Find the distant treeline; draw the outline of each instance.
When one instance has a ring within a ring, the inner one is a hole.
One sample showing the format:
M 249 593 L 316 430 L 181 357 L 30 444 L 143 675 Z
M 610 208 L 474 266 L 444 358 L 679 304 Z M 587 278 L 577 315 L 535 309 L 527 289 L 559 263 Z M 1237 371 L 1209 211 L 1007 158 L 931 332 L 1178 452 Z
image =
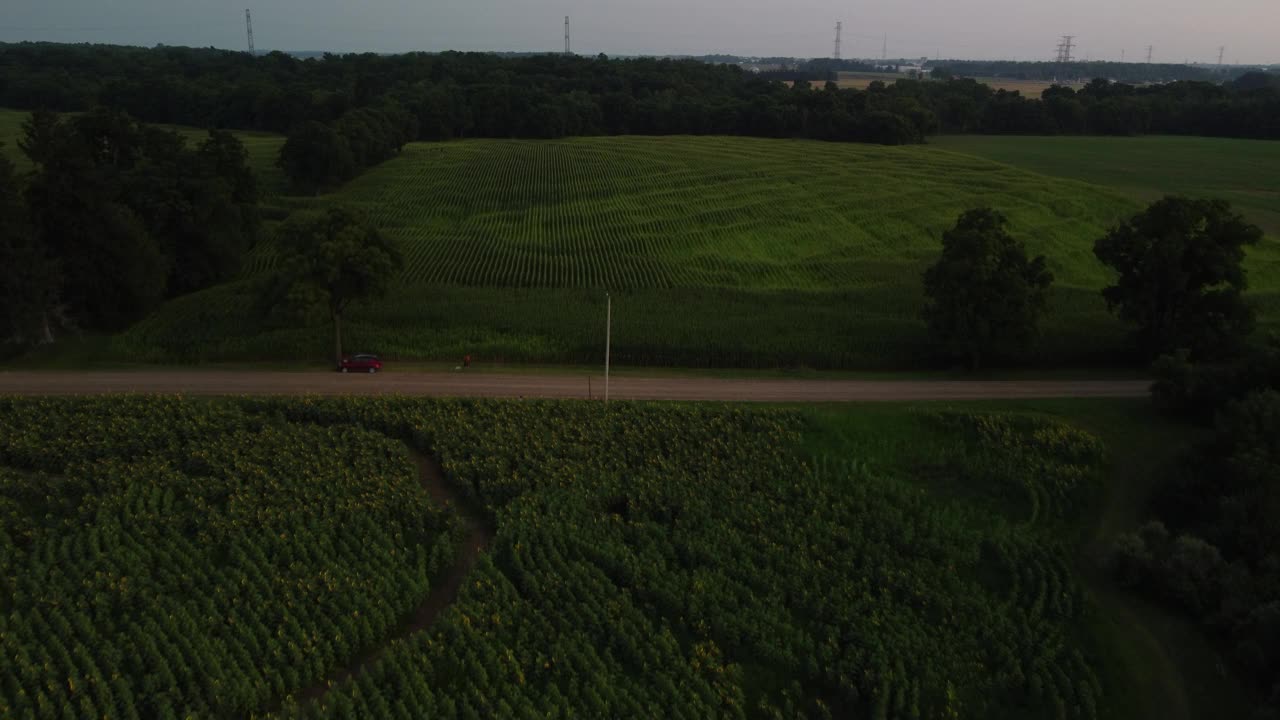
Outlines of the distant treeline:
M 901 81 L 860 91 L 829 88 L 819 91 L 762 78 L 735 65 L 653 58 L 612 59 L 557 55 L 507 56 L 480 53 L 327 55 L 305 61 L 279 52 L 257 57 L 238 52 L 171 47 L 143 48 L 25 43 L 0 46 L 0 105 L 79 112 L 98 105 L 124 110 L 142 121 L 295 133 L 312 121 L 328 125 L 352 145 L 356 168 L 377 161 L 405 140 L 474 137 L 548 138 L 597 134 L 726 134 L 899 144 L 917 142 L 935 132 L 1140 134 L 1150 132 L 1280 138 L 1280 88 L 1276 76 L 1254 73 L 1224 84 L 1185 81 L 1145 87 L 1096 81 L 1079 92 L 1055 87 L 1042 100 L 994 90 L 971 80 Z M 377 111 L 359 122 L 370 133 L 343 128 L 342 119 L 361 109 Z M 300 185 L 322 186 L 333 178 L 304 178 Z M 806 69 L 822 71 L 828 61 L 812 61 Z

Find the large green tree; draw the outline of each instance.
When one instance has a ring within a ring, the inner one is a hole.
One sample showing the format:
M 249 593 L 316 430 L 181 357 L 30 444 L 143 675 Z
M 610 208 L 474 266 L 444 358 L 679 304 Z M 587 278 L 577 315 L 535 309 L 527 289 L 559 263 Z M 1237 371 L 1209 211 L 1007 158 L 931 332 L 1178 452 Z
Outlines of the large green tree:
M 256 187 L 243 145 L 232 135 L 215 131 L 193 151 L 179 134 L 140 124 L 120 111 L 98 109 L 71 118 L 38 111 L 26 121 L 20 146 L 35 165 L 24 193 L 36 245 L 58 264 L 59 284 L 56 295 L 65 303 L 70 320 L 85 328 L 116 330 L 141 317 L 165 296 L 186 293 L 215 283 L 234 274 L 245 251 L 253 244 L 258 224 Z
M 313 194 L 338 185 L 353 177 L 357 171 L 356 160 L 348 140 L 333 127 L 316 121 L 308 121 L 292 129 L 279 153 L 277 164 L 289 178 L 294 188 L 302 192 Z
M 0 154 L 0 342 L 21 345 L 52 340 L 49 315 L 55 310 L 57 283 L 56 266 L 30 225 L 17 174 L 13 165 L 6 157 Z
M 1263 232 L 1234 212 L 1226 201 L 1170 196 L 1151 204 L 1147 209 L 1115 227 L 1095 243 L 1095 256 L 1118 273 L 1117 282 L 1102 291 L 1110 309 L 1135 328 L 1135 339 L 1140 350 L 1150 358 L 1184 348 L 1199 360 L 1237 355 L 1254 325 L 1254 313 L 1241 295 L 1248 285 L 1242 264 L 1246 247 L 1261 240 Z
M 1008 234 L 1006 216 L 988 207 L 963 212 L 954 227 L 944 232 L 942 256 L 924 274 L 924 290 L 928 299 L 923 314 L 932 339 L 954 357 L 963 358 L 974 370 L 990 355 L 1012 355 L 1024 350 L 1036 335 L 1038 319 L 1044 308 L 1046 292 L 1053 280 L 1042 255 L 1029 260 L 1023 244 Z
M 62 118 L 52 113 L 36 112 L 24 125 L 24 136 L 20 146 L 37 167 L 26 186 L 26 197 L 37 239 L 58 261 L 61 272 L 60 298 L 66 303 L 72 322 L 87 329 L 119 330 L 154 306 L 164 296 L 166 262 L 155 239 L 148 233 L 145 221 L 127 201 L 126 174 L 141 160 L 142 136 L 138 127 L 124 114 L 111 111 L 97 111 L 73 118 Z
M 279 269 L 269 287 L 268 305 L 298 307 L 324 306 L 331 318 L 334 332 L 334 362 L 340 364 L 342 357 L 342 317 L 350 302 L 382 295 L 401 264 L 402 258 L 397 248 L 362 215 L 351 210 L 339 207 L 325 210 L 294 213 L 277 230 L 277 247 L 281 257 Z

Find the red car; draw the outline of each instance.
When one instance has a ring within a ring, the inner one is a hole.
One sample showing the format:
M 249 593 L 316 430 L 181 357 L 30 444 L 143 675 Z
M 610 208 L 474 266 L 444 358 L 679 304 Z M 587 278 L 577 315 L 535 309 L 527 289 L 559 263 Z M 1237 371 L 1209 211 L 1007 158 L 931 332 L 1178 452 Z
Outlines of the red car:
M 377 356 L 368 354 L 360 354 L 350 357 L 344 357 L 341 362 L 338 369 L 343 373 L 354 372 L 366 372 L 371 374 L 380 371 L 383 365 Z

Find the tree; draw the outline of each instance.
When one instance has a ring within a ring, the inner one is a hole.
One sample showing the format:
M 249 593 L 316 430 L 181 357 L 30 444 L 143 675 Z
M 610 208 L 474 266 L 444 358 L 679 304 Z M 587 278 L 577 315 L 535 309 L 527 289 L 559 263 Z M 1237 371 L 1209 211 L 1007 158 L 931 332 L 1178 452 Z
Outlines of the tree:
M 163 296 L 166 284 L 166 261 L 156 241 L 148 232 L 146 220 L 131 206 L 129 189 L 141 175 L 134 174 L 144 155 L 143 131 L 126 115 L 117 111 L 97 110 L 64 120 L 53 114 L 37 113 L 25 124 L 21 148 L 37 166 L 26 186 L 25 196 L 37 244 L 58 261 L 60 284 L 57 295 L 66 303 L 72 318 L 91 329 L 119 330 L 151 309 Z
M 332 208 L 327 210 L 296 213 L 288 218 L 277 231 L 277 244 L 281 257 L 281 267 L 269 289 L 269 305 L 309 306 L 322 305 L 327 309 L 333 324 L 335 364 L 342 360 L 342 316 L 349 304 L 355 300 L 379 296 L 384 293 L 391 278 L 401 265 L 401 255 L 394 245 L 361 215 L 345 208 Z
M 988 207 L 963 212 L 954 228 L 944 231 L 942 256 L 924 275 L 924 289 L 928 299 L 923 314 L 932 338 L 954 356 L 964 357 L 974 370 L 990 353 L 1013 353 L 1025 347 L 1035 336 L 1038 319 L 1045 305 L 1046 292 L 1053 280 L 1043 255 L 1029 261 L 1024 245 L 1005 232 L 1007 221 L 1002 214 Z
M 56 265 L 39 241 L 30 224 L 14 167 L 8 159 L 0 154 L 0 310 L 3 314 L 0 329 L 0 342 L 13 342 L 21 346 L 34 341 L 47 342 L 53 341 L 49 322 L 56 300 L 57 282 Z
M 1196 360 L 1237 355 L 1254 324 L 1254 314 L 1241 295 L 1247 286 L 1245 270 L 1241 267 L 1247 245 L 1257 244 L 1263 232 L 1233 212 L 1226 201 L 1169 196 L 1152 204 L 1144 212 L 1117 226 L 1096 242 L 1094 251 L 1099 260 L 1120 273 L 1116 283 L 1102 290 L 1109 308 L 1124 321 L 1136 326 L 1135 341 L 1148 358 L 1186 348 Z
M 286 174 L 296 189 L 313 194 L 342 183 L 354 176 L 356 169 L 354 156 L 347 140 L 332 127 L 316 121 L 307 121 L 290 132 L 280 151 L 277 164 Z

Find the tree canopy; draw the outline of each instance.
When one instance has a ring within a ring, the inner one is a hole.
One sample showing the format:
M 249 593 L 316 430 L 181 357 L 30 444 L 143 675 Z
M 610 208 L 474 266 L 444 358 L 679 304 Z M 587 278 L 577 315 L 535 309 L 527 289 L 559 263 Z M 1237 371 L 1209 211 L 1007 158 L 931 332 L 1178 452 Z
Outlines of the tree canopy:
M 954 227 L 943 233 L 941 258 L 924 273 L 924 289 L 928 300 L 923 313 L 932 339 L 953 357 L 962 358 L 975 369 L 992 353 L 1007 356 L 1021 352 L 1036 335 L 1038 319 L 1044 308 L 1046 291 L 1054 280 L 1042 255 L 1029 260 L 1024 245 L 1007 233 L 1005 216 L 989 207 L 963 212 Z
M 342 316 L 352 301 L 381 296 L 403 261 L 399 250 L 361 214 L 340 206 L 321 211 L 294 212 L 277 230 L 276 239 L 281 265 L 267 288 L 266 300 L 269 305 L 294 309 L 326 308 L 334 326 L 334 362 L 340 364 L 342 357 Z
M 189 292 L 223 280 L 238 269 L 241 256 L 253 244 L 258 225 L 256 185 L 242 144 L 227 132 L 214 131 L 194 150 L 176 133 L 140 124 L 120 111 L 99 108 L 70 118 L 39 110 L 24 123 L 20 147 L 35 166 L 26 178 L 18 179 L 7 162 L 0 171 L 3 199 L 6 270 L 5 295 L 16 299 L 9 309 L 9 338 L 25 342 L 51 339 L 54 325 L 115 331 L 142 316 L 163 298 Z
M 1228 357 L 1238 353 L 1254 325 L 1254 312 L 1241 295 L 1248 285 L 1242 264 L 1246 247 L 1261 240 L 1263 232 L 1234 212 L 1226 201 L 1169 196 L 1150 205 L 1147 209 L 1115 227 L 1095 243 L 1094 251 L 1099 260 L 1119 273 L 1115 284 L 1102 290 L 1109 307 L 1124 321 L 1135 326 L 1134 339 L 1139 349 L 1150 358 L 1184 348 L 1196 359 Z
M 735 65 L 692 60 L 477 53 L 331 54 L 304 59 L 277 52 L 257 57 L 230 51 L 173 47 L 142 48 L 28 43 L 0 45 L 0 106 L 82 112 L 98 104 L 119 108 L 147 122 L 288 132 L 309 120 L 334 124 L 356 110 L 400 108 L 412 122 L 391 122 L 411 139 L 550 137 L 607 134 L 725 134 L 867 142 L 915 143 L 932 132 L 1137 134 L 1142 132 L 1280 138 L 1280 88 L 1263 74 L 1223 83 L 1227 77 L 1137 64 L 1081 66 L 1077 77 L 1112 77 L 1139 84 L 1156 78 L 1180 81 L 1145 85 L 1097 81 L 1079 91 L 1063 87 L 1053 101 L 999 90 L 960 75 L 1017 77 L 1034 73 L 1028 68 L 993 69 L 953 63 L 935 79 L 874 83 L 868 90 L 791 88 L 790 81 L 805 80 L 814 88 L 840 70 L 869 68 L 851 61 L 814 60 L 774 78 Z M 357 168 L 376 162 L 355 158 Z
M 50 341 L 49 313 L 53 311 L 57 269 L 31 227 L 16 171 L 11 161 L 0 154 L 0 314 L 0 343 L 12 342 L 22 345 L 35 341 Z

